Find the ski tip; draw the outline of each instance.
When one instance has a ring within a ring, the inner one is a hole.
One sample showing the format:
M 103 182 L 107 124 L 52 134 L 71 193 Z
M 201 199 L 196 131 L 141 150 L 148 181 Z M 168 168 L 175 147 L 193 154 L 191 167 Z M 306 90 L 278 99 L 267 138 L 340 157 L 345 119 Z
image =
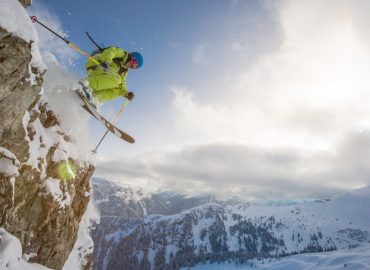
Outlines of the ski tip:
M 127 134 L 125 135 L 127 136 L 121 137 L 121 138 L 127 142 L 131 144 L 135 143 L 135 139 L 130 136 Z

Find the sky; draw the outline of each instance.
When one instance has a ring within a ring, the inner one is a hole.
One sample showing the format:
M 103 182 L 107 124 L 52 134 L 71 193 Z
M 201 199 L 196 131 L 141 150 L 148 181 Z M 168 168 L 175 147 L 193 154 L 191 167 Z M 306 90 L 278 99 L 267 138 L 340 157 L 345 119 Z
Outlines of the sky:
M 64 34 L 75 44 L 89 52 L 95 48 L 84 35 L 87 30 L 102 46 L 116 45 L 130 51 L 139 51 L 144 57 L 144 68 L 129 72 L 127 85 L 136 95 L 116 124 L 136 138 L 136 143 L 132 145 L 125 143 L 111 135 L 100 145 L 95 176 L 131 184 L 150 191 L 169 190 L 194 194 L 200 192 L 215 193 L 223 197 L 238 196 L 250 199 L 293 198 L 308 198 L 325 196 L 370 185 L 370 168 L 367 161 L 370 157 L 370 35 L 368 31 L 370 22 L 367 12 L 370 8 L 370 2 L 366 0 L 280 1 L 197 0 L 181 1 L 151 1 L 147 0 L 125 1 L 34 0 L 28 11 Z M 44 57 L 56 56 L 63 65 L 78 78 L 84 77 L 84 58 L 39 28 L 40 46 Z M 87 132 L 94 146 L 106 130 L 97 123 L 91 120 L 91 129 Z M 103 106 L 108 116 L 119 110 L 124 100 L 120 99 Z

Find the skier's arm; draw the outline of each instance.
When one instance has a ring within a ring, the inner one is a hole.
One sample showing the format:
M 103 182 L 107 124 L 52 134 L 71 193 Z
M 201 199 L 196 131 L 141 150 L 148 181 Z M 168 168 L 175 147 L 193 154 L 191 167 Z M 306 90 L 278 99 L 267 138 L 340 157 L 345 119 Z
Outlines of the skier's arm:
M 118 48 L 115 56 L 112 60 L 114 62 L 120 67 L 125 69 L 124 66 L 128 59 L 129 55 L 129 53 L 122 49 Z
M 120 85 L 120 94 L 124 97 L 126 97 L 126 95 L 128 92 L 127 86 L 126 83 L 126 76 L 124 76 L 126 75 L 122 76 L 122 83 Z
M 126 74 L 122 76 L 122 82 L 120 86 L 120 92 L 123 97 L 126 98 L 131 101 L 134 97 L 134 93 L 132 92 L 127 89 L 126 80 L 127 72 Z
M 94 56 L 93 56 L 95 60 L 99 62 L 100 66 L 101 69 L 106 72 L 109 68 L 112 62 L 112 60 L 115 56 L 117 52 L 117 48 L 113 47 L 112 47 L 104 50 L 100 53 Z M 98 67 L 97 66 L 96 62 L 92 61 L 89 59 L 86 64 L 85 66 L 87 70 L 94 70 Z
M 101 66 L 104 71 L 107 71 L 117 57 L 121 57 L 122 56 L 124 52 L 122 49 L 114 47 L 111 47 L 105 50 L 99 55 L 97 60 L 98 60 Z
M 101 63 L 105 62 L 109 65 L 111 65 L 112 61 L 113 58 L 116 57 L 118 48 L 112 47 L 111 48 L 105 49 L 99 56 L 97 60 Z
M 102 69 L 106 72 L 112 64 L 113 62 L 120 67 L 121 67 L 118 72 L 119 76 L 120 75 L 126 71 L 128 71 L 123 67 L 126 62 L 129 55 L 129 53 L 122 49 L 121 48 L 111 47 L 103 52 L 101 56 L 101 61 L 99 61 L 101 64 Z

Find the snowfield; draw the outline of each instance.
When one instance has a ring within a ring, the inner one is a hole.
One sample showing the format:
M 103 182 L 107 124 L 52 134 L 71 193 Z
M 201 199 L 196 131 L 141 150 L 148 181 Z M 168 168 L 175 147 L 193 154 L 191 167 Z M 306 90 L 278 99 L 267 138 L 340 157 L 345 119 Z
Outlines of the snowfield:
M 14 236 L 10 234 L 4 229 L 0 227 L 0 270 L 46 270 L 50 269 L 39 264 L 33 263 L 28 263 L 27 260 L 31 255 L 27 256 L 28 255 L 22 255 L 22 247 L 20 241 Z
M 161 213 L 160 208 L 156 214 L 143 215 L 136 220 L 137 224 L 125 225 L 124 220 L 129 223 L 135 221 L 134 208 L 122 205 L 118 189 L 102 187 L 97 191 L 100 197 L 98 207 L 103 211 L 107 211 L 108 202 L 116 206 L 121 205 L 114 214 L 118 216 L 114 219 L 111 215 L 96 235 L 100 252 L 94 263 L 102 269 L 181 269 L 248 269 L 251 265 L 260 269 L 332 269 L 350 267 L 345 269 L 369 269 L 370 245 L 370 186 L 327 199 L 282 203 L 273 205 L 269 204 L 213 201 L 178 211 L 176 214 Z M 143 208 L 150 209 L 151 201 L 141 199 L 140 203 L 136 202 L 138 214 Z M 123 213 L 130 208 L 133 212 L 131 217 L 119 218 L 119 208 Z M 317 268 L 318 263 L 321 268 Z
M 316 253 L 292 256 L 278 260 L 268 261 L 252 261 L 250 266 L 242 266 L 229 263 L 221 264 L 200 264 L 194 267 L 188 268 L 181 268 L 181 270 L 242 270 L 256 269 L 283 270 L 334 270 L 338 269 L 359 270 L 366 270 L 370 269 L 370 244 L 362 244 L 357 247 L 352 249 L 347 249 L 323 253 Z

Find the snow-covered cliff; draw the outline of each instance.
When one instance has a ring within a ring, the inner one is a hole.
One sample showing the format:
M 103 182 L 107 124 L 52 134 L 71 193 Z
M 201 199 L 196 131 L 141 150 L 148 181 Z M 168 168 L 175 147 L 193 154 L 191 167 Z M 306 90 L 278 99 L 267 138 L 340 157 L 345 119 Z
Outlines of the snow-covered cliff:
M 58 102 L 53 99 L 52 89 L 43 87 L 45 75 L 56 67 L 46 67 L 41 58 L 38 48 L 38 39 L 36 31 L 25 9 L 17 0 L 0 0 L 0 172 L 0 224 L 2 234 L 0 238 L 0 257 L 4 262 L 7 257 L 2 252 L 8 250 L 5 243 L 18 243 L 10 240 L 15 236 L 21 244 L 20 255 L 25 254 L 23 269 L 27 265 L 26 261 L 33 262 L 55 269 L 62 269 L 70 255 L 74 257 L 67 261 L 69 266 L 79 260 L 83 265 L 73 265 L 74 269 L 82 268 L 87 269 L 91 268 L 92 258 L 92 243 L 81 228 L 85 230 L 89 218 L 85 215 L 90 199 L 90 178 L 95 170 L 87 150 L 82 147 L 77 136 L 65 118 L 71 117 L 70 113 L 82 113 L 73 101 L 72 93 L 57 96 Z M 14 269 L 16 261 L 8 259 L 4 269 Z M 63 99 L 71 100 L 69 106 L 63 105 Z M 26 7 L 30 1 L 20 1 Z M 75 121 L 74 125 L 82 125 Z

